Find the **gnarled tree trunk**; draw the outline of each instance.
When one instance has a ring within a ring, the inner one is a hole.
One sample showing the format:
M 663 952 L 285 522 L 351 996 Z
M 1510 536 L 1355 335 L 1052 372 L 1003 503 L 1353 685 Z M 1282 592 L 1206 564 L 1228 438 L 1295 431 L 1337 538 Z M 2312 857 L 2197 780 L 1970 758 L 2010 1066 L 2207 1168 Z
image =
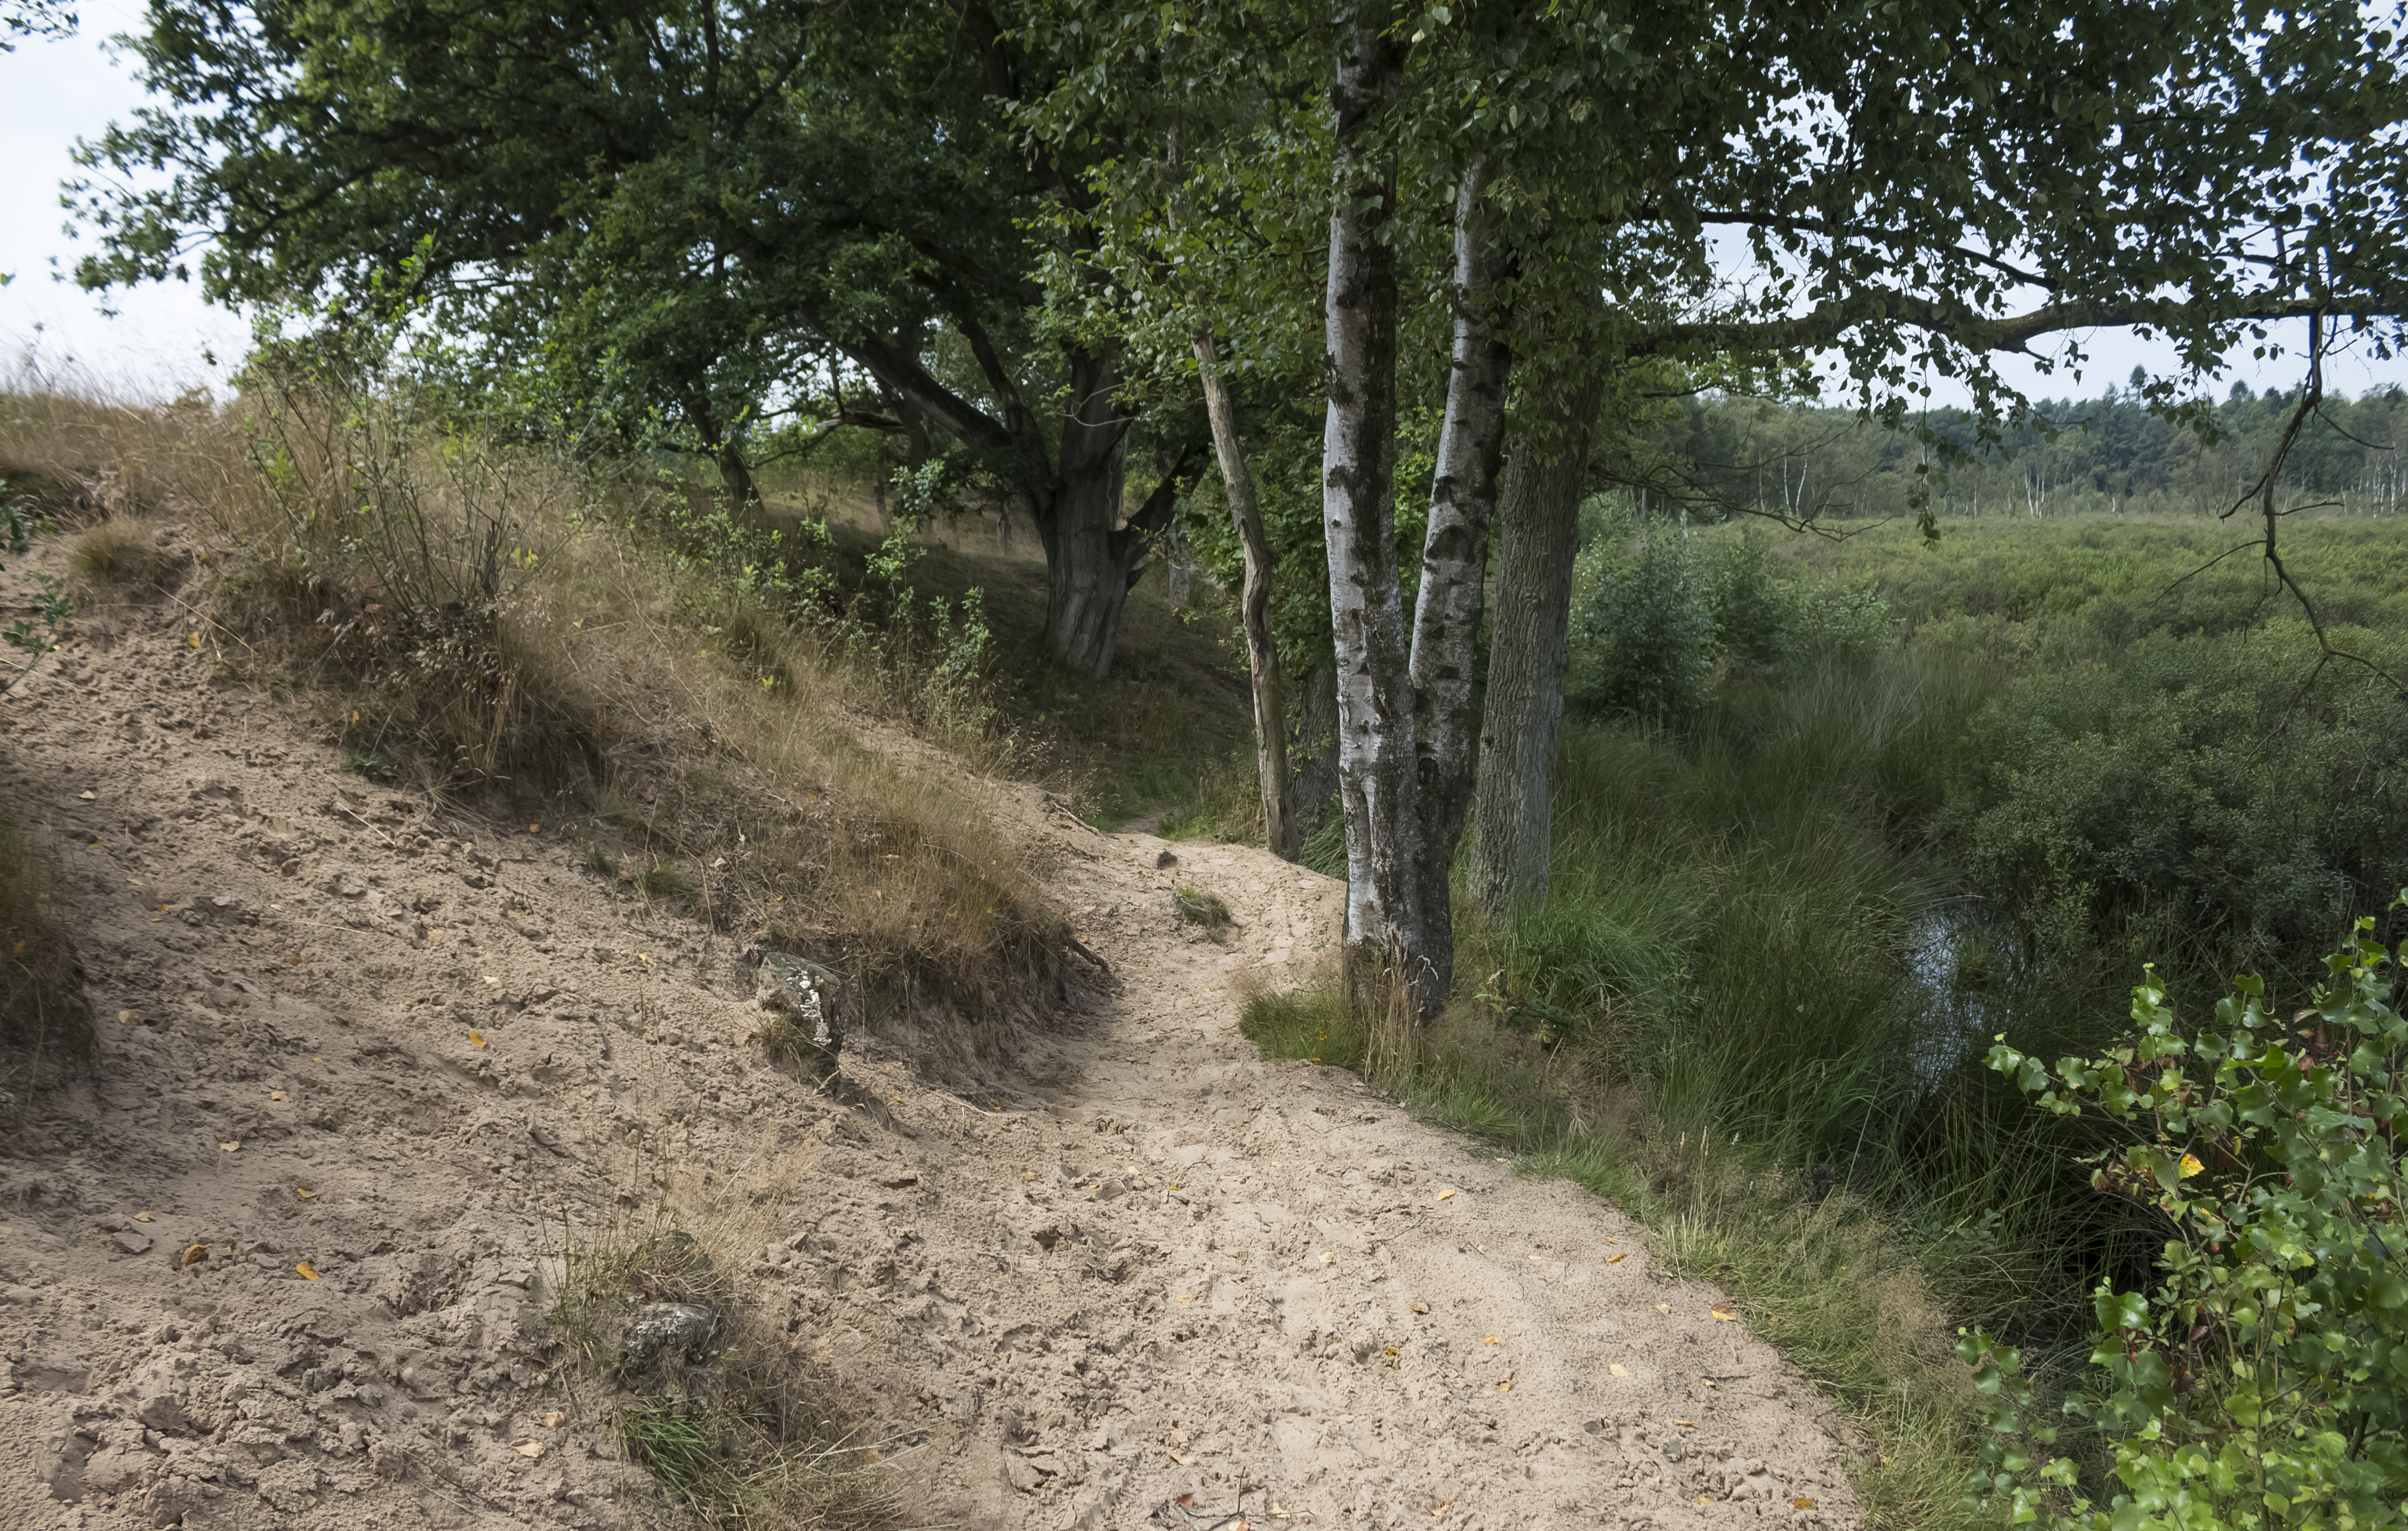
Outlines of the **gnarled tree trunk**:
M 1533 439 L 1516 441 L 1505 477 L 1490 649 L 1466 890 L 1484 915 L 1494 920 L 1543 902 L 1548 889 L 1551 849 L 1551 775 L 1569 655 L 1569 614 L 1580 507 L 1606 367 L 1584 355 L 1549 371 L 1529 393 L 1538 419 Z
M 1272 562 L 1254 482 L 1235 427 L 1234 408 L 1220 370 L 1211 332 L 1198 328 L 1192 340 L 1233 525 L 1240 544 L 1243 570 L 1240 601 L 1241 624 L 1248 649 L 1257 745 L 1258 778 L 1268 849 L 1283 859 L 1295 860 L 1297 848 L 1286 738 L 1286 713 L 1283 672 L 1268 618 Z
M 1048 563 L 1047 645 L 1051 657 L 1069 669 L 1098 679 L 1109 673 L 1135 561 L 1142 552 L 1141 541 L 1120 535 L 1127 425 L 1114 405 L 1119 371 L 1112 356 L 1097 352 L 1077 352 L 1071 359 L 1069 393 L 1073 408 L 1062 425 L 1056 474 L 1043 503 L 1033 507 Z

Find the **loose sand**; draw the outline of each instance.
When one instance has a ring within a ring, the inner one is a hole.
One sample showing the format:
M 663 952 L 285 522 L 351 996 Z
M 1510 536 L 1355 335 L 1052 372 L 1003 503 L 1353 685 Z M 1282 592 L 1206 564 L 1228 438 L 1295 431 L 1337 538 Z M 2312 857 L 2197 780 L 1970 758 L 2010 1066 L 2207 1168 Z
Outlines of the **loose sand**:
M 760 1057 L 752 981 L 731 938 L 629 898 L 586 868 L 574 833 L 468 820 L 353 776 L 292 709 L 244 687 L 216 685 L 172 603 L 102 648 L 78 644 L 0 704 L 0 782 L 54 842 L 102 1032 L 97 1084 L 39 1099 L 0 1162 L 0 1527 L 675 1525 L 609 1435 L 604 1390 L 549 1327 L 565 1241 L 667 1184 L 700 1214 L 755 1220 L 740 1273 L 745 1297 L 869 1424 L 919 1523 L 996 1527 L 1391 1527 L 1856 1525 L 1839 1420 L 1768 1348 L 1713 1312 L 1720 1294 L 1659 1270 L 1638 1226 L 1570 1184 L 1519 1179 L 1476 1145 L 1417 1123 L 1345 1073 L 1257 1060 L 1234 1027 L 1240 994 L 1318 972 L 1339 931 L 1340 886 L 1254 851 L 1096 834 L 1017 785 L 982 787 L 1030 845 L 1109 974 L 1073 985 L 1069 1030 L 1020 1093 L 968 1098 L 927 1083 L 872 1037 L 848 1051 L 845 1071 L 892 1115 L 839 1107 Z M 1224 947 L 1176 918 L 1174 883 L 1218 894 L 1240 922 Z

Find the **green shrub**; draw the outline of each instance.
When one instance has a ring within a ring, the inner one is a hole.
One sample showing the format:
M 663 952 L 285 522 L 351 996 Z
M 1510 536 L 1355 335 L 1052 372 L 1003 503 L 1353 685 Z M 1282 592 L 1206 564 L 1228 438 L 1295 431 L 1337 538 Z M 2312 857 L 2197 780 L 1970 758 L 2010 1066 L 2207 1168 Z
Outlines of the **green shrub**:
M 2054 1452 L 2057 1432 L 2039 1424 L 2020 1353 L 1976 1330 L 1958 1348 L 1993 1407 L 1976 1497 L 2006 1501 L 2017 1524 L 2034 1521 L 2056 1531 L 2187 1531 L 2248 1524 L 2344 1531 L 2401 1524 L 2408 1455 L 2408 1188 L 2398 1154 L 2408 1023 L 2394 1007 L 2389 956 L 2362 918 L 2352 939 L 2331 957 L 2315 1006 L 2286 1022 L 2267 1005 L 2262 983 L 2243 979 L 2205 1027 L 2183 1023 L 2152 976 L 2132 993 L 2135 1034 L 2100 1058 L 2065 1058 L 2052 1068 L 2000 1041 L 1988 1063 L 2057 1115 L 2097 1119 L 2122 1132 L 2128 1144 L 2095 1157 L 2094 1188 L 2156 1209 L 2167 1235 L 2156 1280 L 2140 1292 L 2097 1289 L 2094 1366 L 2107 1387 L 2066 1405 L 2115 1438 L 2106 1503 L 2080 1492 L 2076 1461 Z
M 1566 696 L 1602 709 L 1662 721 L 1684 718 L 1705 700 L 1719 651 L 1709 579 L 1693 553 L 1687 530 L 1650 525 L 1627 539 L 1623 518 L 1609 512 L 1603 528 L 1579 553 L 1573 596 L 1573 648 Z
M 2377 677 L 2347 665 L 2318 665 L 2314 635 L 2301 623 L 2284 622 L 2239 634 L 2142 639 L 2115 663 L 2036 672 L 2014 684 L 1979 717 L 1942 827 L 1944 840 L 1981 889 L 2044 950 L 2072 957 L 2098 946 L 2116 955 L 2162 952 L 2191 972 L 2229 972 L 2244 966 L 2300 972 L 2348 921 L 2408 881 L 2408 821 L 2397 809 L 2408 772 L 2408 704 Z

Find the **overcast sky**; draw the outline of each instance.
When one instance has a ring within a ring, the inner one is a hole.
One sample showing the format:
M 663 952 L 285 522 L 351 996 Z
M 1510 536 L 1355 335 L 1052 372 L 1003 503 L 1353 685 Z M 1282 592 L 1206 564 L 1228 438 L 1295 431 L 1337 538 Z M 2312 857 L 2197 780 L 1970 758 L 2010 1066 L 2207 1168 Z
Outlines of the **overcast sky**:
M 0 297 L 0 372 L 22 372 L 28 360 L 45 376 L 69 375 L 118 395 L 163 397 L 223 378 L 246 347 L 250 329 L 240 317 L 203 305 L 194 288 L 171 282 L 111 295 L 112 318 L 67 279 L 85 246 L 64 231 L 58 183 L 76 170 L 70 156 L 76 138 L 96 136 L 111 121 L 128 118 L 144 98 L 125 56 L 107 48 L 107 36 L 134 28 L 141 12 L 124 0 L 83 0 L 81 36 L 62 41 L 26 40 L 0 58 L 0 272 L 15 273 Z M 2092 357 L 2078 382 L 2065 369 L 2042 378 L 2030 364 L 2012 358 L 2008 375 L 2035 397 L 2093 395 L 2108 382 L 2121 386 L 2136 363 L 2159 369 L 2172 364 L 2172 349 L 2101 331 L 2087 339 Z M 2408 381 L 2408 363 L 2344 354 L 2329 366 L 2329 386 L 2351 393 Z M 2258 364 L 2244 351 L 2213 391 L 2220 397 L 2236 377 L 2258 386 L 2290 386 L 2299 380 L 2296 357 Z M 1963 403 L 1961 389 L 1935 389 L 1936 403 Z M 2286 337 L 2295 345 L 2304 343 L 2303 322 Z

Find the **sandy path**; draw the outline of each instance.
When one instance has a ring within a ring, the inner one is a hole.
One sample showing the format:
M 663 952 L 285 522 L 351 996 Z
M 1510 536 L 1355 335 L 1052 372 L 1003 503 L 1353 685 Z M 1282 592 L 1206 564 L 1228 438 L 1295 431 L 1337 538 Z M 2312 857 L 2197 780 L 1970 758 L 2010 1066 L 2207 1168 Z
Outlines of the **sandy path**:
M 361 780 L 286 708 L 241 688 L 214 686 L 174 607 L 137 618 L 112 646 L 79 645 L 0 705 L 0 783 L 50 827 L 104 1032 L 97 1084 L 36 1102 L 0 1161 L 0 1526 L 443 1527 L 678 1524 L 619 1456 L 595 1392 L 546 1327 L 565 1225 L 591 1229 L 667 1180 L 741 1237 L 746 1297 L 876 1413 L 921 1515 L 970 1527 L 1207 1527 L 1241 1510 L 1256 1526 L 1854 1524 L 1832 1415 L 1770 1352 L 1710 1313 L 1717 1295 L 1655 1271 L 1636 1229 L 1571 1186 L 1525 1180 L 1332 1070 L 1258 1062 L 1234 1029 L 1239 988 L 1297 980 L 1336 935 L 1338 886 L 1244 848 L 1179 846 L 1095 834 L 1009 786 L 995 800 L 1058 861 L 1057 889 L 1118 981 L 1081 990 L 1084 1024 L 1038 1072 L 1065 1083 L 999 1112 L 915 1080 L 895 1052 L 865 1043 L 846 1068 L 887 1098 L 901 1133 L 838 1108 L 759 1059 L 750 976 L 724 937 L 624 897 L 586 870 L 577 833 L 466 822 Z M 1175 921 L 1174 879 L 1220 894 L 1243 925 L 1223 948 Z
M 946 1222 L 948 1201 L 992 1209 L 989 1232 L 925 1253 L 948 1298 L 979 1319 L 965 1374 L 955 1346 L 921 1375 L 972 1428 L 942 1468 L 972 1524 L 1091 1526 L 1208 1524 L 1242 1508 L 1254 1524 L 1481 1526 L 1853 1524 L 1834 1420 L 1770 1350 L 1711 1313 L 1720 1295 L 1655 1270 L 1636 1228 L 1570 1184 L 1524 1180 L 1460 1139 L 1417 1124 L 1351 1076 L 1305 1064 L 1263 1064 L 1234 1030 L 1235 991 L 1294 980 L 1337 935 L 1341 886 L 1250 850 L 1087 834 L 1049 820 L 1071 854 L 1057 884 L 1121 981 L 1095 1023 L 1092 1065 L 1045 1109 L 1006 1118 L 944 1111 L 949 1152 L 929 1145 L 923 1219 Z M 1168 893 L 1181 882 L 1220 894 L 1244 926 L 1225 950 L 1177 922 Z

